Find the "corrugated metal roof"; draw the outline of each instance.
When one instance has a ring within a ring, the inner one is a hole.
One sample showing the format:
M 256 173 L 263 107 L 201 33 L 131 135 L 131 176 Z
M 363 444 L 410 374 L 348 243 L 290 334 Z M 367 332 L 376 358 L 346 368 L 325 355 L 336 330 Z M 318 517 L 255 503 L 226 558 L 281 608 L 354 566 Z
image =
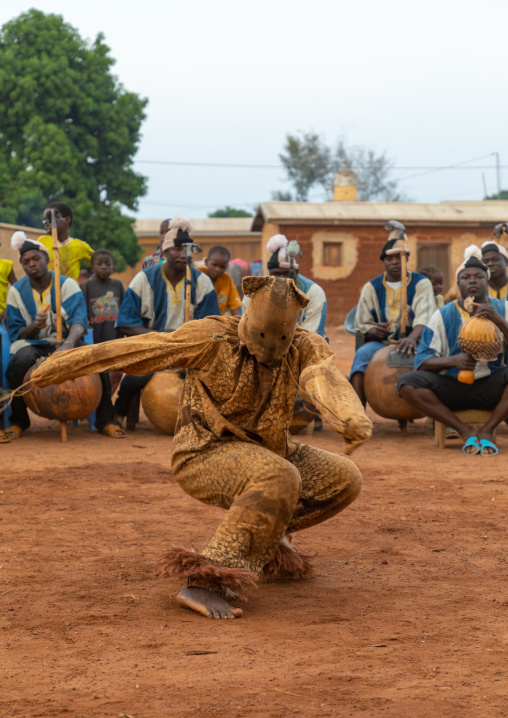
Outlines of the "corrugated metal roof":
M 261 229 L 263 221 L 297 223 L 302 222 L 331 223 L 343 224 L 360 222 L 381 224 L 389 219 L 395 219 L 408 224 L 416 223 L 429 224 L 451 223 L 455 224 L 468 223 L 494 223 L 508 220 L 508 201 L 463 201 L 432 203 L 420 203 L 388 202 L 384 203 L 356 201 L 352 202 L 335 201 L 319 203 L 275 202 L 262 203 L 252 228 Z
M 193 232 L 197 237 L 201 234 L 222 235 L 233 234 L 237 235 L 251 233 L 253 218 L 202 218 L 198 219 L 191 219 L 190 221 L 193 227 Z M 137 220 L 134 224 L 134 230 L 138 236 L 143 235 L 158 235 L 161 220 Z

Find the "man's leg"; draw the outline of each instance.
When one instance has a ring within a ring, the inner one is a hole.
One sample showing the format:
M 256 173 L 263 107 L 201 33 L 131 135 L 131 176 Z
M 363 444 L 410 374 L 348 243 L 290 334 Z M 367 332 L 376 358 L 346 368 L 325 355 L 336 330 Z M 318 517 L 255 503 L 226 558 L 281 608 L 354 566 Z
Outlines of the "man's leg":
M 144 376 L 136 376 L 127 374 L 124 377 L 120 385 L 117 398 L 114 407 L 114 413 L 118 416 L 124 417 L 127 415 L 130 402 L 138 392 L 142 390 L 153 376 L 153 374 L 149 374 Z
M 371 359 L 375 353 L 387 345 L 379 341 L 369 341 L 364 344 L 356 351 L 349 378 L 350 383 L 360 399 L 365 408 L 366 400 L 364 389 L 364 374 Z
M 259 446 L 238 441 L 218 442 L 202 452 L 194 452 L 190 455 L 176 453 L 173 458 L 173 469 L 176 480 L 187 493 L 200 501 L 225 508 L 228 512 L 207 547 L 199 554 L 179 548 L 171 549 L 164 554 L 160 573 L 164 575 L 174 575 L 187 579 L 188 587 L 180 592 L 178 602 L 209 617 L 233 617 L 237 615 L 226 601 L 236 598 L 245 599 L 245 589 L 256 584 L 257 577 L 262 574 L 263 568 L 273 557 L 292 517 L 300 494 L 301 480 L 297 468 L 288 461 Z
M 101 380 L 102 390 L 102 395 L 100 403 L 96 410 L 96 427 L 98 432 L 105 433 L 113 438 L 123 438 L 126 434 L 117 423 L 115 417 L 115 411 L 111 399 L 111 384 L 109 372 L 105 372 L 98 374 Z
M 48 356 L 52 349 L 39 347 L 30 345 L 19 349 L 11 358 L 6 373 L 6 377 L 12 390 L 16 389 L 23 384 L 24 378 L 26 373 L 40 357 Z M 30 421 L 26 405 L 22 396 L 12 398 L 11 409 L 10 426 L 5 433 L 12 438 L 17 438 L 19 435 L 19 430 L 24 431 L 30 427 Z
M 363 480 L 360 472 L 356 465 L 347 458 L 317 448 L 302 444 L 288 459 L 299 471 L 303 483 L 296 509 L 287 529 L 288 534 L 308 528 L 331 518 L 352 503 L 361 491 Z M 307 557 L 297 552 L 292 546 L 286 535 L 282 540 L 273 559 L 264 568 L 264 574 L 270 579 L 300 579 L 312 575 L 312 567 Z

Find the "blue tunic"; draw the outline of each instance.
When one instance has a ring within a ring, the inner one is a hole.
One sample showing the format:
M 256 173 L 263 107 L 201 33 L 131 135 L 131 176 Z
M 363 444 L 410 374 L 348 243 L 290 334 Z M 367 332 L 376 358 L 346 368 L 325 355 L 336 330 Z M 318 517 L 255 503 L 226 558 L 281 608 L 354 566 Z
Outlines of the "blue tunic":
M 121 304 L 116 323 L 117 328 L 142 326 L 154 331 L 172 331 L 183 325 L 185 320 L 185 282 L 184 278 L 175 288 L 171 284 L 164 273 L 165 262 L 142 270 L 132 280 Z M 208 276 L 192 267 L 191 300 L 191 319 L 201 319 L 211 315 L 221 315 L 216 293 L 212 283 Z

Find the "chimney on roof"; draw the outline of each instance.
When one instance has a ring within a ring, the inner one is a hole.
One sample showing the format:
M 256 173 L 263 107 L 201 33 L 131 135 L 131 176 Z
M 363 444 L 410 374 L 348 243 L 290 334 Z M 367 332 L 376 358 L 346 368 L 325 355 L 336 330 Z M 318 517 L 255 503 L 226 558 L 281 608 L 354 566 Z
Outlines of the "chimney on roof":
M 354 172 L 351 169 L 345 168 L 338 171 L 334 178 L 334 186 L 333 201 L 355 201 L 358 199 L 357 192 L 357 178 Z

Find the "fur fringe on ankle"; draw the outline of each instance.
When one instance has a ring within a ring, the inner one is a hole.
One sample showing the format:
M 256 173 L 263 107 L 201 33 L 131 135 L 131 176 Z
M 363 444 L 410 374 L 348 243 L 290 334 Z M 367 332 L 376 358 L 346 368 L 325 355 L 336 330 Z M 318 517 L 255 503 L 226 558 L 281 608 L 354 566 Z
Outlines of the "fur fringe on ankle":
M 257 587 L 257 577 L 248 569 L 237 567 L 228 567 L 213 563 L 207 558 L 193 550 L 189 550 L 179 547 L 173 547 L 163 553 L 158 566 L 157 575 L 163 577 L 177 577 L 189 581 L 190 585 L 198 586 L 220 592 L 225 599 L 237 599 L 247 603 L 248 599 L 244 589 Z
M 263 569 L 263 575 L 266 581 L 270 582 L 280 580 L 299 580 L 309 578 L 313 575 L 314 570 L 310 562 L 310 556 L 300 553 L 293 548 L 288 537 L 285 537 L 279 545 L 273 558 Z

